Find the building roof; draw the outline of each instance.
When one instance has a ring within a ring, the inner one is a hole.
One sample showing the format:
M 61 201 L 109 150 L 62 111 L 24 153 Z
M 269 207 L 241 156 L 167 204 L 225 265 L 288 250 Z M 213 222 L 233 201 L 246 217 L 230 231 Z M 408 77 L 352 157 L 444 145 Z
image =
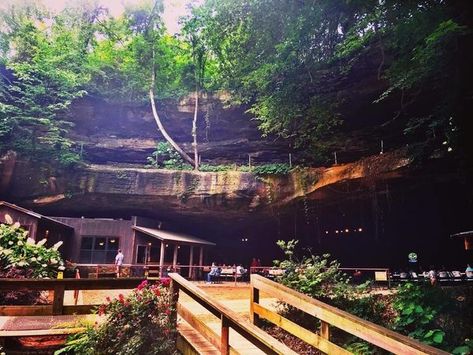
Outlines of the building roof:
M 185 234 L 178 233 L 166 231 L 160 229 L 156 229 L 137 226 L 133 226 L 132 228 L 137 231 L 158 239 L 164 241 L 174 242 L 178 244 L 191 244 L 202 245 L 215 246 L 216 244 L 212 242 L 199 238 Z
M 452 237 L 462 237 L 473 236 L 473 230 L 471 231 L 467 231 L 454 234 L 450 235 Z
M 10 203 L 5 201 L 0 201 L 0 206 L 5 206 L 38 219 L 47 221 L 65 228 L 72 229 L 73 229 L 73 227 L 49 217 L 40 214 L 24 208 Z

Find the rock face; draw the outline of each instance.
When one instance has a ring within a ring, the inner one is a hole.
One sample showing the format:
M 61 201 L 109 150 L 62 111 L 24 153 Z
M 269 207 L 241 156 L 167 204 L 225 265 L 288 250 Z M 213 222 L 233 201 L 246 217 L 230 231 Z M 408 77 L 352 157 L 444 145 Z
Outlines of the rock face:
M 232 223 L 244 219 L 250 220 L 264 216 L 275 209 L 281 210 L 303 198 L 314 199 L 327 198 L 326 187 L 339 185 L 347 181 L 372 182 L 378 179 L 392 179 L 400 176 L 400 169 L 409 165 L 409 161 L 401 151 L 389 154 L 370 157 L 354 163 L 325 168 L 295 170 L 287 176 L 256 176 L 250 173 L 235 171 L 215 173 L 128 168 L 99 165 L 89 165 L 73 170 L 67 170 L 50 175 L 47 171 L 35 174 L 33 165 L 23 162 L 16 162 L 12 171 L 10 160 L 3 160 L 3 176 L 13 175 L 9 180 L 3 179 L 2 192 L 3 198 L 20 205 L 43 213 L 57 215 L 117 216 L 142 215 L 175 220 L 185 220 L 191 218 Z
M 146 159 L 155 150 L 156 142 L 164 140 L 157 127 L 148 104 L 140 106 L 125 103 L 113 104 L 98 99 L 86 98 L 74 104 L 70 120 L 75 124 L 70 137 L 81 144 L 85 160 L 100 164 L 111 162 L 129 163 L 146 165 Z M 245 114 L 244 108 L 224 108 L 222 101 L 217 98 L 203 99 L 198 119 L 198 141 L 202 162 L 223 163 L 246 163 L 250 154 L 255 161 L 266 162 L 287 161 L 288 143 L 274 142 L 274 139 L 263 140 L 257 128 L 257 123 Z M 185 99 L 178 103 L 172 102 L 161 102 L 157 107 L 166 130 L 188 153 L 192 152 L 191 137 L 193 106 L 191 99 Z

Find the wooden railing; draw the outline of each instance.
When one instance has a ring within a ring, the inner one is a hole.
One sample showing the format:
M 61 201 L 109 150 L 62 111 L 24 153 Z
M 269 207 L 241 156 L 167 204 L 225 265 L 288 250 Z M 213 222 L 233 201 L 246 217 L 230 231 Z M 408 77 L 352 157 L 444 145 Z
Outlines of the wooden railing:
M 104 278 L 102 279 L 5 279 L 0 279 L 0 291 L 11 290 L 53 290 L 54 297 L 52 305 L 13 306 L 0 306 L 0 316 L 47 315 L 89 314 L 96 305 L 64 305 L 64 295 L 66 290 L 98 290 L 121 289 L 131 289 L 136 287 L 145 279 L 141 278 Z
M 224 354 L 233 354 L 238 352 L 229 345 L 229 329 L 233 329 L 260 349 L 268 354 L 297 354 L 285 345 L 281 343 L 263 331 L 217 301 L 213 300 L 209 295 L 181 276 L 175 273 L 170 273 L 171 288 L 178 306 L 178 314 L 205 338 Z M 184 292 L 214 315 L 221 320 L 221 329 L 220 334 L 217 334 L 182 305 L 178 301 L 179 290 Z
M 366 341 L 372 344 L 395 354 L 449 354 L 443 351 L 421 343 L 410 338 L 360 318 L 293 290 L 254 273 L 251 277 L 251 288 L 250 319 L 256 325 L 261 317 L 273 323 L 307 343 L 327 354 L 350 354 L 347 350 L 330 341 L 330 328 L 335 327 Z M 321 323 L 319 333 L 314 333 L 306 329 L 259 304 L 260 291 L 283 302 L 301 310 L 310 315 L 319 319 Z

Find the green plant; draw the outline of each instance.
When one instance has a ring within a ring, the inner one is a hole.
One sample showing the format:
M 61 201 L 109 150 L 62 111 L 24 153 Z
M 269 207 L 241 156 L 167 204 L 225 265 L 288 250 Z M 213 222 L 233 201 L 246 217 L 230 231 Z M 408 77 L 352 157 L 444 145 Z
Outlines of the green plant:
M 200 180 L 199 176 L 193 176 L 190 184 L 187 186 L 186 187 L 185 191 L 178 195 L 178 197 L 181 201 L 181 202 L 185 203 L 193 193 L 194 193 L 198 186 L 200 182 Z
M 19 222 L 13 223 L 12 218 L 8 215 L 4 215 L 8 224 L 0 224 L 0 267 L 5 270 L 12 268 L 27 270 L 31 270 L 33 278 L 55 278 L 57 274 L 58 270 L 64 270 L 63 261 L 59 252 L 58 248 L 62 245 L 62 241 L 57 243 L 52 248 L 47 248 L 44 243 L 48 240 L 44 239 L 36 243 L 33 239 L 28 238 L 28 231 L 21 228 Z
M 468 355 L 473 353 L 473 340 L 471 339 L 465 339 L 464 344 L 453 349 L 452 354 L 457 355 Z
M 410 283 L 407 283 L 400 286 L 398 289 L 393 302 L 393 307 L 397 314 L 393 322 L 394 329 L 408 335 L 425 343 L 438 346 L 444 343 L 445 331 L 438 328 L 435 319 L 446 304 L 447 300 L 440 288 L 425 286 L 421 286 Z
M 192 167 L 188 164 L 186 164 L 181 156 L 169 143 L 165 142 L 158 142 L 155 150 L 152 154 L 152 156 L 147 157 L 148 167 L 162 168 L 176 170 L 192 170 Z
M 282 163 L 273 163 L 269 164 L 259 165 L 252 168 L 251 172 L 257 176 L 276 175 L 288 175 L 291 170 L 291 168 L 288 164 Z
M 72 352 L 76 354 L 93 355 L 115 354 L 120 355 L 177 354 L 176 347 L 176 338 L 177 334 L 176 323 L 176 310 L 169 287 L 169 283 L 164 280 L 151 286 L 145 279 L 129 296 L 125 297 L 121 294 L 114 300 L 107 299 L 108 303 L 98 307 L 98 314 L 107 316 L 106 321 L 100 325 L 88 326 L 84 332 L 71 336 L 66 343 L 65 347 L 54 354 L 57 355 Z
M 277 281 L 300 292 L 322 300 L 338 303 L 342 299 L 348 299 L 354 296 L 357 289 L 349 284 L 350 278 L 339 269 L 339 263 L 335 260 L 330 260 L 330 254 L 325 254 L 321 256 L 311 254 L 307 256 L 305 255 L 299 260 L 295 255 L 298 240 L 291 240 L 287 242 L 280 240 L 276 243 L 283 251 L 287 258 L 282 261 L 275 260 L 273 264 L 285 270 L 284 274 L 276 279 Z

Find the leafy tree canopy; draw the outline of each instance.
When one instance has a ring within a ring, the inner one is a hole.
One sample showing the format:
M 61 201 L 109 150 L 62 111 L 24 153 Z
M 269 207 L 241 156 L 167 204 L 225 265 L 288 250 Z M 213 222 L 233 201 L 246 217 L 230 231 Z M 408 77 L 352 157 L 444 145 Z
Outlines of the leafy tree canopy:
M 472 9 L 460 2 L 448 2 L 436 0 L 414 1 L 385 0 L 381 1 L 345 0 L 308 1 L 260 0 L 207 0 L 203 6 L 194 11 L 194 18 L 199 20 L 203 36 L 218 61 L 218 71 L 222 87 L 230 91 L 234 102 L 249 104 L 251 113 L 259 120 L 261 130 L 267 134 L 273 133 L 293 140 L 297 146 L 314 147 L 319 151 L 323 150 L 324 144 L 332 142 L 343 121 L 342 117 L 344 101 L 338 94 L 354 74 L 360 63 L 374 52 L 379 58 L 379 64 L 373 68 L 379 80 L 388 80 L 376 103 L 392 96 L 401 97 L 398 113 L 385 119 L 401 117 L 405 122 L 406 133 L 424 134 L 427 139 L 435 136 L 442 140 L 452 138 L 451 124 L 461 124 L 458 109 L 459 101 L 465 99 L 459 82 L 467 64 L 460 62 L 460 45 L 470 35 L 468 24 Z M 422 91 L 433 91 L 441 99 L 427 112 L 408 114 L 407 109 Z M 450 116 L 456 122 L 449 124 Z

